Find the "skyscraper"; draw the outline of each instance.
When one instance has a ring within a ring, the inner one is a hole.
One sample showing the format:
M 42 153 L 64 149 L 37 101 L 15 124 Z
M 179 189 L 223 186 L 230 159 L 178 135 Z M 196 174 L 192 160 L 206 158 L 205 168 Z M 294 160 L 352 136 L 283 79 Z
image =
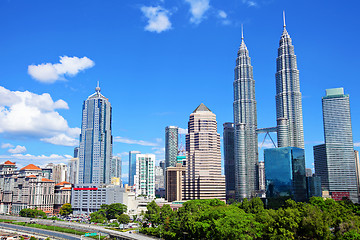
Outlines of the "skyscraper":
M 129 154 L 129 180 L 128 182 L 129 186 L 133 186 L 135 182 L 134 181 L 134 177 L 136 174 L 136 155 L 142 153 L 138 151 L 130 151 Z
M 223 137 L 224 159 L 224 164 L 226 183 L 226 199 L 234 199 L 235 197 L 235 167 L 234 146 L 234 124 L 229 122 L 223 124 Z
M 217 198 L 225 201 L 226 194 L 225 187 L 225 176 L 221 175 L 221 162 L 220 139 L 220 135 L 217 131 L 216 115 L 210 111 L 211 110 L 201 103 L 190 115 L 190 118 L 188 124 L 188 134 L 186 134 L 186 150 L 187 154 L 186 163 L 186 170 L 184 182 L 184 195 L 183 199 L 187 200 L 194 199 L 208 199 Z
M 111 161 L 111 178 L 115 177 L 116 178 L 120 178 L 121 180 L 121 173 L 122 169 L 121 168 L 122 162 L 120 157 L 116 156 L 114 156 Z
M 112 146 L 111 123 L 112 110 L 111 105 L 107 98 L 100 93 L 101 87 L 97 86 L 94 94 L 90 95 L 86 101 L 84 101 L 82 113 L 82 123 L 80 139 L 79 160 L 79 176 L 78 180 L 79 184 L 86 183 L 111 183 L 110 170 L 112 155 Z
M 240 199 L 248 198 L 255 195 L 256 183 L 255 178 L 256 164 L 258 161 L 258 140 L 256 132 L 257 126 L 257 118 L 255 94 L 255 82 L 253 78 L 253 68 L 251 65 L 251 60 L 249 56 L 249 52 L 245 44 L 243 35 L 242 37 L 242 41 L 239 49 L 237 55 L 233 87 L 234 85 L 234 100 L 233 104 L 235 133 L 234 137 L 235 171 L 235 198 Z
M 353 146 L 353 141 L 350 110 L 349 95 L 345 95 L 343 88 L 326 89 L 326 96 L 322 98 L 324 132 L 325 144 L 314 146 L 314 154 L 315 174 L 321 177 L 321 184 L 324 189 L 328 190 L 334 199 L 339 200 L 348 196 L 354 202 L 358 203 L 358 192 L 356 172 L 355 156 Z
M 79 163 L 79 159 L 77 158 L 73 158 L 69 160 L 67 165 L 68 167 L 68 176 L 67 181 L 71 183 L 72 184 L 78 184 L 78 174 L 79 168 L 78 168 Z
M 178 127 L 174 126 L 167 126 L 165 129 L 165 167 L 175 167 L 177 162 L 176 158 L 178 154 Z
M 278 134 L 278 147 L 285 147 L 290 146 L 304 149 L 303 125 L 302 104 L 299 77 L 299 71 L 297 68 L 297 62 L 292 41 L 286 29 L 285 18 L 284 14 L 284 29 L 279 43 L 278 54 L 276 61 L 277 68 L 276 77 L 276 110 Z

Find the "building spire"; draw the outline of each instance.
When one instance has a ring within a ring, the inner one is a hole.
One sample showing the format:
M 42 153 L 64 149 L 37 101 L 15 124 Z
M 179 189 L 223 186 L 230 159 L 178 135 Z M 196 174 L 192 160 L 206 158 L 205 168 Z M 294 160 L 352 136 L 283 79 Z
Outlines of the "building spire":
M 285 11 L 283 11 L 283 27 L 286 28 L 285 15 Z
M 243 28 L 243 23 L 241 26 L 241 37 L 242 35 L 241 39 L 243 40 L 244 39 Z
M 101 89 L 99 86 L 99 81 L 97 81 L 97 87 L 95 89 L 96 92 L 99 93 L 100 93 Z

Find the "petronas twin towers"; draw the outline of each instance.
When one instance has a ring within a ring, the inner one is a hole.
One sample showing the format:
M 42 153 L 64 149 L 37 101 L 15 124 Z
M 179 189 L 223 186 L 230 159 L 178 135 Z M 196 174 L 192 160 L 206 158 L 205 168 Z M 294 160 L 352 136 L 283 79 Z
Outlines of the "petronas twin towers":
M 235 194 L 236 199 L 240 199 L 249 198 L 255 196 L 256 186 L 256 165 L 258 161 L 257 113 L 255 95 L 255 82 L 253 78 L 253 69 L 247 48 L 244 41 L 243 35 L 242 40 L 237 56 L 234 77 L 234 100 L 233 104 L 235 133 L 234 137 L 235 153 Z M 299 72 L 297 68 L 296 56 L 294 50 L 291 39 L 286 29 L 285 20 L 284 16 L 284 30 L 281 37 L 278 50 L 276 80 L 276 106 L 278 147 L 285 147 L 290 146 L 295 147 L 304 148 L 302 106 L 299 79 Z

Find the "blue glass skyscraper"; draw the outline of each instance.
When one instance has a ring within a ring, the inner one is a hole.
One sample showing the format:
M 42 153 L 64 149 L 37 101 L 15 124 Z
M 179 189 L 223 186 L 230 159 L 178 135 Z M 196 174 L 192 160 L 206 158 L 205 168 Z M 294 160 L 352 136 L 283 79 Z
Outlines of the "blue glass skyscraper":
M 95 93 L 88 97 L 87 101 L 84 101 L 82 113 L 82 122 L 80 139 L 79 158 L 79 176 L 78 180 L 79 184 L 86 183 L 99 184 L 112 182 L 110 174 L 111 172 L 112 146 L 111 124 L 112 110 L 111 105 L 107 98 L 100 93 L 100 87 L 98 86 Z
M 129 186 L 133 186 L 135 182 L 134 181 L 134 177 L 136 174 L 136 155 L 142 153 L 138 151 L 130 151 L 129 154 L 129 180 L 128 182 Z

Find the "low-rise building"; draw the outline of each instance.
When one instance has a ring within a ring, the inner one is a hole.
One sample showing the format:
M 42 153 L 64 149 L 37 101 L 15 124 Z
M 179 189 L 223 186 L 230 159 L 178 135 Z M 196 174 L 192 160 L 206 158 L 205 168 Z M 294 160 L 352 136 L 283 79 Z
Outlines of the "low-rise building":
M 54 214 L 59 214 L 60 209 L 62 206 L 63 205 L 67 203 L 71 203 L 71 193 L 72 187 L 71 183 L 64 181 L 59 183 L 58 182 L 55 186 L 54 199 Z

